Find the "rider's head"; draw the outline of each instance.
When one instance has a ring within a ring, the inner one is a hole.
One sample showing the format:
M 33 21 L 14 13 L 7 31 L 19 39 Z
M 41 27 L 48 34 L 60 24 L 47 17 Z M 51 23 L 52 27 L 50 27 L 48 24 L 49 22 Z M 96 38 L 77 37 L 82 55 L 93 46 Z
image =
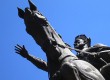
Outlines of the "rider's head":
M 83 49 L 86 45 L 86 47 L 90 47 L 91 41 L 91 39 L 86 37 L 84 34 L 82 34 L 77 36 L 76 35 L 74 43 L 74 47 L 78 49 Z

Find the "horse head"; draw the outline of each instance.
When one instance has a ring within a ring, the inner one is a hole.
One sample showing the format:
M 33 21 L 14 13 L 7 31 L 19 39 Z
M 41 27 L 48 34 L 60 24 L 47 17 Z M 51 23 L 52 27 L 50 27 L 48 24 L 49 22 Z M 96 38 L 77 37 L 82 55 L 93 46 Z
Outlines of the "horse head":
M 34 23 L 34 21 L 38 20 L 39 22 L 36 23 L 39 24 L 43 26 L 43 25 L 47 25 L 46 21 L 48 20 L 38 11 L 36 6 L 34 5 L 35 4 L 30 1 L 32 0 L 28 0 L 30 7 L 31 8 L 26 7 L 28 8 L 25 8 L 25 11 L 19 8 L 18 9 L 18 14 L 20 18 L 24 19 L 26 26 L 28 26 L 29 27 L 31 22 Z
M 28 8 L 25 8 L 25 10 L 23 10 L 19 8 L 18 9 L 18 13 L 19 17 L 23 19 L 26 26 L 26 29 L 27 33 L 31 35 L 37 43 L 38 44 L 41 46 L 41 43 L 43 43 L 43 40 L 46 39 L 44 35 L 46 35 L 42 32 L 44 32 L 42 28 L 44 28 L 41 26 L 47 26 L 48 24 L 47 19 L 38 11 L 36 6 L 33 4 L 35 3 L 33 3 L 29 0 L 28 0 L 30 7 L 31 8 L 26 7 Z

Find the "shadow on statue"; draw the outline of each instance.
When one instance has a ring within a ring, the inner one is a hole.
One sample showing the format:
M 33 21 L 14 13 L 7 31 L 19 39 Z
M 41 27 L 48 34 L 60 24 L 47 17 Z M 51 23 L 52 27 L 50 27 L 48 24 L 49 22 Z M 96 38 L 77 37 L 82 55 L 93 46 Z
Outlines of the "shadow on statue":
M 49 74 L 49 80 L 105 80 L 104 78 L 96 68 L 89 63 L 83 60 L 79 60 L 79 58 L 71 52 L 71 50 L 67 47 L 69 46 L 65 44 L 62 39 L 56 32 L 48 22 L 46 18 L 38 11 L 36 6 L 29 0 L 29 2 L 30 8 L 25 8 L 25 11 L 21 10 L 23 9 L 18 8 L 18 13 L 19 17 L 23 19 L 26 26 L 26 30 L 28 34 L 32 36 L 36 42 L 46 54 L 47 59 L 47 63 L 44 61 L 38 58 L 34 58 L 33 56 L 29 55 L 27 51 L 24 46 L 17 45 L 15 49 L 17 53 L 31 61 L 31 62 L 39 68 L 48 72 Z

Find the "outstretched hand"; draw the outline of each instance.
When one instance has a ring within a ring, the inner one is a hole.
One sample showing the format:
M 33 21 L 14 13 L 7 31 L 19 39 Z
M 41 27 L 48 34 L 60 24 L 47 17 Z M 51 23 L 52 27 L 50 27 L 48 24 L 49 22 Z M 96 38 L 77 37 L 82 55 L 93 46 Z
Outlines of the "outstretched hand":
M 15 47 L 15 51 L 16 53 L 21 55 L 22 57 L 27 58 L 29 54 L 28 54 L 27 50 L 26 50 L 24 45 L 22 46 L 21 46 L 17 44 Z

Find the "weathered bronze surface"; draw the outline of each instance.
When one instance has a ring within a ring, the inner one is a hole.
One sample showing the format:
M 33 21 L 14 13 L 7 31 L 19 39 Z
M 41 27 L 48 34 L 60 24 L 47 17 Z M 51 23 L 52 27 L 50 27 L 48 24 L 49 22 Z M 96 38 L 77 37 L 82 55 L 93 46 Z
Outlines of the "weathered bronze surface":
M 44 61 L 38 58 L 36 58 L 32 56 L 29 54 L 28 53 L 24 46 L 20 46 L 20 45 L 15 46 L 16 53 L 17 53 L 26 58 L 30 61 L 36 66 L 41 69 L 47 71 L 49 75 L 49 80 L 105 80 L 104 78 L 98 70 L 93 66 L 89 63 L 83 60 L 80 60 L 77 56 L 73 54 L 68 46 L 68 45 L 65 44 L 62 39 L 58 34 L 48 22 L 46 18 L 40 13 L 35 5 L 29 0 L 29 2 L 30 8 L 25 8 L 25 11 L 21 10 L 23 9 L 18 8 L 18 13 L 19 17 L 23 19 L 26 26 L 26 30 L 29 35 L 31 35 L 36 42 L 46 54 L 47 58 L 47 62 Z

